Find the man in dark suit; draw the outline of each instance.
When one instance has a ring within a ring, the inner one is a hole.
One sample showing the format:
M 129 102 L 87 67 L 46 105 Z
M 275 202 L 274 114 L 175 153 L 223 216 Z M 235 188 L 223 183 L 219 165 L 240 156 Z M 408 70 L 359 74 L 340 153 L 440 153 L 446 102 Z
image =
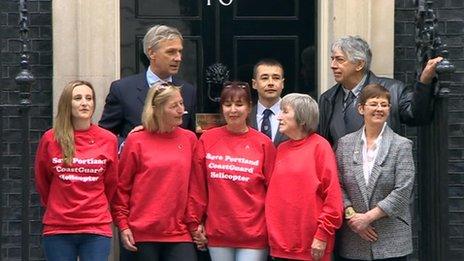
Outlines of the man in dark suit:
M 182 95 L 186 113 L 183 119 L 182 127 L 192 129 L 193 131 L 194 122 L 193 117 L 195 112 L 196 94 L 196 89 L 190 84 L 176 77 L 182 60 L 183 38 L 180 32 L 175 28 L 163 25 L 157 25 L 150 28 L 147 32 L 143 40 L 143 44 L 144 52 L 150 62 L 148 69 L 139 74 L 131 76 L 115 81 L 111 84 L 110 91 L 107 97 L 103 113 L 99 125 L 104 128 L 109 130 L 118 136 L 119 144 L 121 144 L 133 128 L 141 124 L 141 117 L 146 96 L 150 87 L 158 83 L 171 82 L 178 86 L 182 86 Z M 136 260 L 135 254 L 126 250 L 120 243 L 120 260 L 125 261 Z
M 278 130 L 279 123 L 277 119 L 280 109 L 281 94 L 284 87 L 284 73 L 283 66 L 278 61 L 271 59 L 264 59 L 256 63 L 253 70 L 252 88 L 258 92 L 258 102 L 252 109 L 250 116 L 251 126 L 269 136 L 272 140 L 275 146 L 276 146 L 288 138 L 281 134 Z
M 150 62 L 148 69 L 139 74 L 130 76 L 113 82 L 107 97 L 102 117 L 99 123 L 100 126 L 111 131 L 117 135 L 121 143 L 132 129 L 141 124 L 141 117 L 146 96 L 150 87 L 158 83 L 169 82 L 182 87 L 182 96 L 186 111 L 183 120 L 182 127 L 193 130 L 196 98 L 196 90 L 194 86 L 176 77 L 182 60 L 183 38 L 180 32 L 175 28 L 163 25 L 157 25 L 150 28 L 147 32 L 143 40 L 143 44 L 144 52 Z

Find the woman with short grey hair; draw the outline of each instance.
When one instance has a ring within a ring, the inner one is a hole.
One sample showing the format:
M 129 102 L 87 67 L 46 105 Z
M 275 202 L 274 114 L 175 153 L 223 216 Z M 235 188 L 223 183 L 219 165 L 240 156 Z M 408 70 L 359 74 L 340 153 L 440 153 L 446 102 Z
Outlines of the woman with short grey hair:
M 341 225 L 342 219 L 342 199 L 334 153 L 328 141 L 316 133 L 319 115 L 318 106 L 315 100 L 308 95 L 293 93 L 285 96 L 281 102 L 281 112 L 278 117 L 279 123 L 279 131 L 289 137 L 288 141 L 281 143 L 278 148 L 273 174 L 268 189 L 266 200 L 266 220 L 268 228 L 270 249 L 271 255 L 275 260 L 329 260 L 333 249 L 335 232 Z

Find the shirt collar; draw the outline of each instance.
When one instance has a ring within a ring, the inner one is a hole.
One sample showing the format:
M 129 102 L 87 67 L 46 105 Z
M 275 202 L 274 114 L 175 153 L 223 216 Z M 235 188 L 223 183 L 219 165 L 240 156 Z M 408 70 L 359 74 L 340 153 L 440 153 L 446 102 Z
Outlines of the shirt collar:
M 269 109 L 274 113 L 272 114 L 276 115 L 280 112 L 280 108 L 281 98 L 279 98 L 279 99 L 274 105 L 269 108 L 267 108 L 258 101 L 257 104 L 257 115 L 262 115 L 265 109 Z
M 355 97 L 359 97 L 358 96 L 362 90 L 362 86 L 363 86 L 367 78 L 367 74 L 365 74 L 361 80 L 351 91 L 354 95 Z M 347 95 L 350 90 L 346 89 L 343 85 L 342 87 L 343 92 L 344 91 L 345 96 Z
M 148 84 L 150 87 L 154 85 L 155 83 L 162 82 L 172 82 L 172 76 L 167 77 L 169 78 L 163 79 L 162 79 L 153 72 L 152 72 L 150 67 L 147 69 L 146 76 Z
M 380 143 L 382 139 L 385 128 L 387 125 L 387 123 L 385 122 L 379 135 L 374 142 L 374 146 L 373 149 L 376 149 Z M 365 131 L 365 124 L 362 129 L 363 129 L 361 138 L 362 140 L 363 145 L 367 144 L 367 141 Z

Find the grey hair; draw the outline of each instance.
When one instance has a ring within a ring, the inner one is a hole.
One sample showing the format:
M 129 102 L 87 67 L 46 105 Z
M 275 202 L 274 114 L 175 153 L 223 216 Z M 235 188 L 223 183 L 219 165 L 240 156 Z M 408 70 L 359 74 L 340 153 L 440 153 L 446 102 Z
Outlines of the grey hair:
M 159 43 L 164 40 L 170 40 L 178 38 L 182 40 L 183 40 L 182 34 L 176 28 L 164 25 L 155 25 L 148 30 L 143 39 L 143 49 L 145 54 L 149 59 L 149 54 L 148 50 L 151 49 L 156 50 L 158 46 Z
M 363 61 L 366 63 L 363 69 L 365 73 L 370 70 L 371 63 L 372 57 L 372 53 L 368 44 L 365 40 L 358 36 L 346 36 L 338 39 L 333 42 L 331 47 L 331 51 L 334 52 L 337 48 L 344 52 L 347 57 L 348 61 L 352 62 Z
M 295 93 L 285 95 L 282 99 L 281 104 L 281 110 L 288 106 L 292 108 L 295 113 L 294 118 L 298 125 L 301 125 L 304 131 L 309 134 L 316 132 L 319 121 L 319 111 L 317 102 L 309 95 L 305 94 Z

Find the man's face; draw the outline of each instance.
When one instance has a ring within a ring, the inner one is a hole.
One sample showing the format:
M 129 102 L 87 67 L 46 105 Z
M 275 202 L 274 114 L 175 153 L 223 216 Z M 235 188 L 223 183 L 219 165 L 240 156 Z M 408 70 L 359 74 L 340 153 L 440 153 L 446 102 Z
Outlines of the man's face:
M 284 85 L 283 71 L 281 67 L 272 65 L 271 66 L 267 65 L 261 65 L 257 67 L 257 72 L 255 78 L 256 79 L 252 79 L 252 85 L 253 89 L 257 90 L 258 94 L 260 100 L 265 100 L 269 102 L 275 102 L 279 99 L 283 89 Z
M 339 49 L 335 49 L 332 53 L 331 60 L 331 69 L 332 69 L 335 81 L 347 87 L 353 85 L 351 84 L 357 85 L 356 81 L 358 80 L 359 75 L 362 75 L 362 69 L 364 64 L 360 62 L 350 62 L 343 51 Z
M 149 49 L 150 67 L 155 74 L 162 79 L 164 79 L 170 76 L 177 74 L 179 70 L 182 58 L 182 53 L 183 47 L 182 40 L 178 38 L 168 40 L 163 40 L 159 42 L 158 46 L 155 50 Z

